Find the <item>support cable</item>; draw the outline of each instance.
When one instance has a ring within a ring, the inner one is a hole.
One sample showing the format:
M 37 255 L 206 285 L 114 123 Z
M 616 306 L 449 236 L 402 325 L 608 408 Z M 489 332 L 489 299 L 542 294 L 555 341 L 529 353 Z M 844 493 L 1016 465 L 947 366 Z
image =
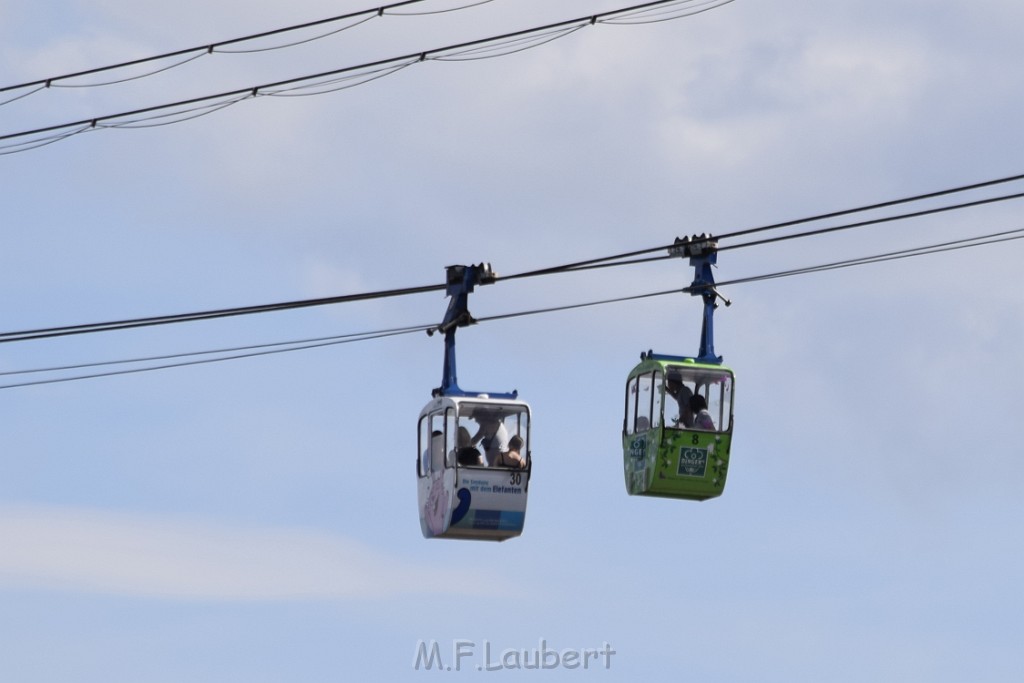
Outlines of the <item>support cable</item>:
M 996 197 L 992 197 L 922 210 L 876 218 L 862 221 L 770 238 L 766 238 L 733 245 L 719 246 L 718 251 L 724 251 L 762 245 L 795 239 L 810 237 L 858 228 L 931 215 L 957 210 L 976 207 L 1009 200 L 1024 198 L 1024 191 Z
M 0 107 L 41 90 L 57 87 L 94 87 L 115 84 L 147 77 L 182 65 L 203 56 L 216 53 L 242 54 L 282 49 L 324 38 L 353 27 L 373 18 L 387 15 L 402 16 L 416 16 L 456 11 L 488 3 L 494 0 L 480 0 L 458 7 L 441 10 L 418 12 L 406 12 L 394 11 L 403 7 L 418 4 L 429 0 L 403 0 L 380 6 L 243 36 L 107 65 L 0 87 L 0 93 L 32 88 L 32 90 L 0 103 Z M 328 33 L 282 45 L 267 48 L 226 50 L 222 48 L 353 19 L 361 19 L 355 24 L 333 30 Z M 103 82 L 78 85 L 63 85 L 63 81 L 176 58 L 184 58 L 177 62 L 140 75 Z
M 556 38 L 573 33 L 572 26 L 581 28 L 601 23 L 612 23 L 610 19 L 622 16 L 637 16 L 661 7 L 689 5 L 695 0 L 656 0 L 650 2 L 579 18 L 400 56 L 244 88 L 162 104 L 0 135 L 0 155 L 24 151 L 83 132 L 106 128 L 116 128 L 120 119 L 130 119 L 134 126 L 147 119 L 174 117 L 177 110 L 192 112 L 209 107 L 203 113 L 210 113 L 226 106 L 257 97 L 290 94 L 300 87 L 317 89 L 321 92 L 330 92 L 338 88 L 323 89 L 326 84 L 332 84 L 343 78 L 355 78 L 360 84 L 375 78 L 362 78 L 359 74 L 385 75 L 399 71 L 406 66 L 426 61 L 441 61 L 458 57 L 472 51 L 488 48 L 488 57 L 498 57 L 524 50 L 523 40 L 531 36 L 545 36 L 565 28 Z M 712 0 L 714 7 L 730 4 L 734 0 Z M 530 43 L 529 47 L 545 44 L 549 40 L 539 39 Z M 676 18 L 697 13 L 692 11 L 678 13 Z M 700 11 L 712 9 L 702 5 Z M 32 139 L 18 142 L 24 138 Z
M 212 319 L 401 296 L 445 290 L 446 284 L 439 284 L 328 297 L 188 313 L 0 333 L 0 343 L 32 340 L 88 333 L 130 329 L 150 326 Z M 985 205 L 1024 197 L 1024 192 L 1009 194 L 883 217 L 778 237 L 762 239 L 730 246 L 718 246 L 719 251 L 757 246 L 783 240 L 791 240 L 872 225 Z M 669 249 L 673 244 L 633 251 L 505 276 L 495 277 L 495 281 L 509 280 L 602 268 L 639 264 L 675 258 L 671 255 L 637 257 Z M 886 202 L 763 227 L 734 232 L 719 238 L 739 236 L 796 224 L 911 202 L 1024 179 L 1024 174 Z
M 717 236 L 718 239 L 730 239 L 748 235 L 807 223 L 814 222 L 885 208 L 971 191 L 1024 180 L 1024 174 L 1017 174 L 980 182 L 910 196 L 857 207 L 810 216 L 722 234 Z
M 444 285 L 429 286 L 399 289 L 224 309 L 127 319 L 120 321 L 0 333 L 0 343 L 48 338 L 201 321 L 208 319 L 376 299 L 444 290 Z M 812 230 L 730 246 L 719 246 L 719 251 L 758 246 L 786 240 L 793 240 L 816 236 L 825 233 L 985 205 L 1024 197 L 1024 192 L 962 203 Z M 498 277 L 496 281 L 515 280 L 559 273 L 653 262 L 676 257 L 669 255 L 635 258 L 643 255 L 667 250 L 673 245 L 666 245 L 512 274 Z M 1014 180 L 1024 176 L 1006 178 L 942 190 L 936 193 L 873 205 L 859 209 L 865 211 L 883 206 L 892 206 Z M 729 237 L 772 229 L 783 224 L 732 232 Z M 815 217 L 785 222 L 786 226 L 821 219 Z M 823 216 L 848 215 L 859 210 L 851 209 Z
M 239 348 L 261 349 L 260 350 L 188 361 L 182 361 L 142 367 L 36 380 L 0 385 L 0 389 L 5 389 L 44 385 L 80 380 L 142 373 L 152 371 L 201 365 L 231 360 L 235 360 L 338 345 L 383 338 L 424 331 L 431 326 L 415 326 L 385 331 L 344 335 L 313 343 L 302 343 L 288 342 Z M 72 366 L 80 368 L 141 362 L 137 361 L 112 361 Z M 171 355 L 163 357 L 167 359 L 218 353 L 213 351 Z M 56 371 L 55 368 L 26 371 L 34 373 Z M 20 373 L 2 373 L 8 375 Z M 162 357 L 154 357 L 155 361 Z
M 205 320 L 326 305 L 364 301 L 444 290 L 445 284 L 438 284 L 322 298 L 190 313 L 130 319 L 108 322 L 35 329 L 0 334 L 0 343 L 41 339 L 97 332 L 131 329 L 158 325 Z
M 129 359 L 0 372 L 0 376 L 12 376 L 171 360 L 199 356 L 217 355 L 217 357 L 147 366 L 127 369 L 20 382 L 0 385 L 0 390 L 129 374 L 182 367 L 324 347 L 427 331 L 437 328 L 435 323 L 370 332 L 355 333 L 308 339 Z M 718 286 L 744 284 L 884 262 L 1024 239 L 1024 228 L 1021 228 L 863 257 L 719 282 Z M 633 301 L 669 295 L 690 293 L 691 287 L 685 287 L 579 303 L 485 316 L 475 319 L 475 324 Z

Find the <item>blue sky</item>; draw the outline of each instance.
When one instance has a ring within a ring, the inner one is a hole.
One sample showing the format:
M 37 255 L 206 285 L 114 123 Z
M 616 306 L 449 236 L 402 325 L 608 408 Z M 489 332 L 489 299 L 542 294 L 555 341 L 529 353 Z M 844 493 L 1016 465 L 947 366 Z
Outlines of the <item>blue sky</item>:
M 0 679 L 22 682 L 423 680 L 438 674 L 413 668 L 418 642 L 437 642 L 449 661 L 455 642 L 474 642 L 474 657 L 448 676 L 673 681 L 1006 681 L 1024 674 L 1019 424 L 1024 336 L 1019 241 L 1000 245 L 726 288 L 734 304 L 716 315 L 716 349 L 736 372 L 736 428 L 727 493 L 705 504 L 628 497 L 622 483 L 620 433 L 624 378 L 643 350 L 695 354 L 701 317 L 698 300 L 681 295 L 483 324 L 459 331 L 459 379 L 468 389 L 518 390 L 534 409 L 534 470 L 524 536 L 501 544 L 423 540 L 416 511 L 416 417 L 441 379 L 442 342 L 421 334 L 157 372 L 0 390 Z M 251 100 L 196 120 L 159 128 L 94 131 L 33 151 L 0 157 L 5 212 L 0 251 L 0 330 L 8 331 L 294 300 L 442 282 L 445 265 L 489 261 L 501 275 L 665 244 L 685 234 L 730 231 L 1021 173 L 1021 4 L 1008 0 L 943 5 L 901 0 L 870 7 L 801 1 L 737 0 L 697 16 L 642 26 L 597 25 L 533 50 L 486 61 L 420 63 L 379 81 L 329 95 Z M 414 17 L 387 16 L 309 46 L 252 55 L 212 55 L 162 75 L 104 88 L 47 90 L 0 108 L 2 133 L 209 94 L 437 47 L 624 6 L 614 2 L 497 0 L 458 12 Z M 22 3 L 0 0 L 0 83 L 12 84 L 367 8 L 356 2 L 137 2 L 93 0 Z M 310 338 L 440 321 L 447 301 L 440 293 L 227 320 L 3 345 L 2 372 Z M 717 278 L 732 279 L 1023 227 L 1018 201 L 721 254 Z M 683 287 L 692 276 L 682 261 L 499 283 L 476 290 L 469 307 L 479 317 Z M 554 651 L 614 648 L 608 669 L 477 672 L 483 650 L 536 649 L 542 640 Z

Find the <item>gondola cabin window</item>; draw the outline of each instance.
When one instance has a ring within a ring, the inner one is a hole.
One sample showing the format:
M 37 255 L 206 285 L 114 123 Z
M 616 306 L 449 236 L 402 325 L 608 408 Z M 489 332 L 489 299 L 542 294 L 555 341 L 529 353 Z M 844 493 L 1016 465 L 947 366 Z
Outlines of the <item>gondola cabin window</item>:
M 660 426 L 662 421 L 663 394 L 661 387 L 662 372 L 658 371 L 654 371 L 632 378 L 628 384 L 626 396 L 626 433 L 630 434 L 647 431 Z
M 456 434 L 456 447 L 459 466 L 506 467 L 525 470 L 529 457 L 530 417 L 528 408 L 523 404 L 475 403 L 471 401 L 465 401 L 460 404 Z
M 666 396 L 665 411 L 665 425 L 671 428 L 723 432 L 731 432 L 733 392 L 732 375 L 729 371 L 707 368 L 669 365 L 667 369 L 664 392 Z
M 453 442 L 455 431 L 455 411 L 450 408 L 443 411 L 422 416 L 419 425 L 419 448 L 418 475 L 425 478 L 432 472 L 439 472 L 445 468 L 454 466 L 454 460 L 450 457 L 446 459 L 445 455 L 453 450 Z

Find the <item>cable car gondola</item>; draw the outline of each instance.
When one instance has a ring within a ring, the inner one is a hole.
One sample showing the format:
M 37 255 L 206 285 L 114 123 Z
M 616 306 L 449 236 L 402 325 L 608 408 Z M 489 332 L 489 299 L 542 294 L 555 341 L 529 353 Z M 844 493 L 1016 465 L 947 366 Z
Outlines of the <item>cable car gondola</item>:
M 433 391 L 433 397 L 421 411 L 418 423 L 417 475 L 420 522 L 424 537 L 503 541 L 521 534 L 524 526 L 529 481 L 532 468 L 530 444 L 530 407 L 516 393 L 469 392 L 458 388 L 455 358 L 455 331 L 474 322 L 467 309 L 468 295 L 476 285 L 494 282 L 494 275 L 488 263 L 475 266 L 452 266 L 447 269 L 447 293 L 451 298 L 444 320 L 436 330 L 445 333 L 445 355 L 442 385 Z
M 707 235 L 677 240 L 669 253 L 688 258 L 695 269 L 695 279 L 689 288 L 690 294 L 702 296 L 704 304 L 700 349 L 697 357 L 662 355 L 649 351 L 641 354 L 641 362 L 631 370 L 627 378 L 622 436 L 625 485 L 629 494 L 697 500 L 704 500 L 722 495 L 728 470 L 733 426 L 733 402 L 734 376 L 732 370 L 722 365 L 722 358 L 715 355 L 713 343 L 713 315 L 719 297 L 729 304 L 715 289 L 712 268 L 717 258 L 717 243 Z

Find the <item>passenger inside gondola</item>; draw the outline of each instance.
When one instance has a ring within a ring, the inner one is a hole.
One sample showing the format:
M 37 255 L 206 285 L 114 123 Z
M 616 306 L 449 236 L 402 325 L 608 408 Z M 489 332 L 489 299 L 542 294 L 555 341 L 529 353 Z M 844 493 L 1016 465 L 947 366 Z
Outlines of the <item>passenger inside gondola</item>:
M 478 432 L 471 438 L 471 445 L 481 444 L 483 448 L 487 466 L 493 466 L 499 456 L 509 451 L 509 437 L 508 432 L 500 416 L 489 412 L 479 411 L 474 413 L 473 418 L 479 425 Z
M 494 464 L 495 467 L 504 467 L 522 469 L 527 466 L 526 458 L 522 456 L 521 451 L 523 447 L 523 439 L 518 435 L 513 435 L 509 441 L 509 450 L 498 455 Z
M 472 445 L 472 437 L 466 427 L 460 426 L 457 433 L 457 442 L 456 457 L 457 461 L 460 466 L 482 466 L 483 462 L 479 449 Z
M 678 405 L 678 413 L 676 421 L 682 424 L 686 428 L 690 428 L 693 424 L 693 412 L 690 406 L 693 391 L 684 384 L 679 374 L 670 373 L 667 377 L 666 382 L 666 392 L 675 399 Z
M 694 394 L 690 400 L 690 410 L 693 416 L 692 428 L 700 430 L 713 431 L 717 430 L 708 410 L 706 399 L 698 394 Z

